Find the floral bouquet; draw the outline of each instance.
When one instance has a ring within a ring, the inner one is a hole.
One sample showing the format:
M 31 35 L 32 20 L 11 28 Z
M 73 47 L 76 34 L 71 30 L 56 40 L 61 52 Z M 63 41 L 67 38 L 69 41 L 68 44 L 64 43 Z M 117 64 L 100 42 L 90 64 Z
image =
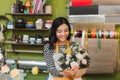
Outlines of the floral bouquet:
M 1 76 L 3 77 L 0 76 L 0 80 L 1 80 L 1 77 L 2 79 L 3 80 L 24 80 L 24 78 L 25 78 L 27 74 L 25 73 L 23 69 L 18 69 L 17 66 L 18 63 L 16 59 L 15 62 L 17 62 L 10 67 L 6 64 L 5 65 L 6 61 L 5 63 L 6 56 L 4 55 L 0 52 L 0 75 L 3 75 Z M 5 77 L 4 78 L 4 76 L 5 76 Z
M 57 62 L 58 62 L 58 63 L 61 67 L 63 70 L 69 67 L 71 67 L 71 68 L 75 66 L 76 65 L 80 67 L 80 69 L 76 74 L 74 77 L 82 76 L 79 74 L 85 74 L 86 71 L 88 66 L 89 66 L 90 58 L 86 50 L 79 47 L 80 46 L 76 43 L 74 44 L 72 44 L 69 49 L 68 48 L 64 54 L 63 52 L 63 55 L 59 58 Z
M 0 71 L 1 74 L 5 74 L 9 76 L 8 77 L 9 79 L 4 79 L 7 80 L 24 80 L 25 76 L 26 78 L 26 72 L 25 74 L 24 70 L 15 68 L 11 69 L 6 65 L 2 66 L 1 67 L 1 73 Z M 6 77 L 6 78 L 7 78 L 7 77 Z
M 10 75 L 13 80 L 24 80 L 25 76 L 26 78 L 26 73 L 24 73 L 24 70 L 20 69 L 13 69 L 10 71 Z

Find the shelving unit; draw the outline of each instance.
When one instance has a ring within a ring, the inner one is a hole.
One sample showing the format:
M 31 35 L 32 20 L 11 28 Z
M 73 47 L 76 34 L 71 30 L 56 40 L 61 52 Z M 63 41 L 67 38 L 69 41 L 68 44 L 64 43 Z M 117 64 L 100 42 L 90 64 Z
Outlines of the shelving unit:
M 8 31 L 12 31 L 12 34 L 21 35 L 26 34 L 33 37 L 33 35 L 41 34 L 39 35 L 42 36 L 42 43 L 38 43 L 40 44 L 36 43 L 32 44 L 28 42 L 29 43 L 22 43 L 24 42 L 17 43 L 16 41 L 12 41 L 6 40 L 3 42 L 5 45 L 9 45 L 13 48 L 9 49 L 6 49 L 7 52 L 22 53 L 43 53 L 42 49 L 43 47 L 43 41 L 44 43 L 43 38 L 47 36 L 49 33 L 49 29 L 44 28 L 44 22 L 43 25 L 42 29 L 30 28 L 16 28 L 14 24 L 14 28 L 12 29 L 7 29 L 6 32 Z M 13 17 L 13 21 L 16 17 L 21 16 L 19 17 L 26 16 L 30 17 L 33 16 L 40 16 L 45 22 L 45 19 L 48 19 L 45 17 L 50 16 L 52 15 L 50 14 L 30 14 L 16 13 L 6 13 L 5 16 L 7 16 L 8 15 Z M 38 50 L 38 46 L 39 48 L 40 46 L 40 50 Z M 45 35 L 42 33 L 47 33 Z M 30 47 L 29 49 L 27 48 Z M 37 49 L 35 49 L 36 47 Z

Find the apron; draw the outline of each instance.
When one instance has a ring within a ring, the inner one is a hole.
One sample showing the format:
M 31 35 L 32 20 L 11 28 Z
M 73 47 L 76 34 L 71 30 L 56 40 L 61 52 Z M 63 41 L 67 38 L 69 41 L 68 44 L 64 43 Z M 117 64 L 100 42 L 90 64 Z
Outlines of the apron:
M 58 61 L 58 59 L 62 57 L 63 55 L 63 53 L 58 53 L 60 52 L 56 53 L 57 52 L 53 51 L 54 55 L 53 53 L 53 59 L 57 70 L 64 70 L 59 66 Z M 67 77 L 56 77 L 52 75 L 49 73 L 49 75 L 48 80 L 82 80 L 82 78 L 81 77 L 74 79 Z M 82 69 L 78 70 L 78 71 L 75 76 L 76 77 L 80 76 L 84 74 L 85 74 L 85 73 L 87 69 L 88 68 L 86 68 Z M 63 47 L 59 50 L 63 52 L 64 50 L 65 52 L 65 49 L 67 48 Z
M 57 62 L 58 60 L 62 55 L 62 53 L 55 53 L 54 51 L 53 58 L 54 62 L 57 70 L 63 70 L 58 64 Z M 73 80 L 71 78 L 65 77 L 56 77 L 52 75 L 49 73 L 49 76 L 47 80 Z

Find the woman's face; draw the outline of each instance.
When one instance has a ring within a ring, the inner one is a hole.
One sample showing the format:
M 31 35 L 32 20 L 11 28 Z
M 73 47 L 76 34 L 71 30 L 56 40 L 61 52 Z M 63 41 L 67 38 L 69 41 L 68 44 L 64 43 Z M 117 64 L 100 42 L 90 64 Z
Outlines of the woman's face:
M 57 28 L 56 35 L 58 39 L 59 43 L 60 42 L 62 41 L 62 42 L 66 41 L 69 34 L 69 29 L 68 25 L 64 24 L 61 25 Z

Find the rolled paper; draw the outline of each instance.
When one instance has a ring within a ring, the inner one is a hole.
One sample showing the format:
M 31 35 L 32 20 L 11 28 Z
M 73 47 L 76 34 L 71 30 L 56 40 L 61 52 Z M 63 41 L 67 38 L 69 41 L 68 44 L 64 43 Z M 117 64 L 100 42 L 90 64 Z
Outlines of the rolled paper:
M 99 38 L 103 37 L 102 36 L 102 31 L 99 31 L 98 34 L 99 34 Z
M 97 13 L 96 15 L 91 12 L 89 12 L 90 14 L 89 15 L 85 14 L 81 15 L 79 14 L 83 14 L 79 11 L 76 11 L 72 9 L 69 11 L 69 13 L 68 20 L 72 23 L 74 23 L 72 24 L 77 26 L 78 23 L 79 25 L 80 23 L 80 27 L 79 28 L 83 27 L 84 24 L 87 25 L 92 26 L 96 26 L 93 24 L 97 24 L 96 23 L 101 25 L 103 25 L 103 23 L 104 21 L 105 23 L 106 19 L 106 18 L 104 14 L 98 15 Z M 89 22 L 93 22 L 91 24 L 93 25 L 89 25 L 89 24 Z M 100 23 L 97 22 L 102 22 L 102 23 L 102 24 Z M 83 23 L 85 22 L 88 22 L 88 23 Z M 88 13 L 88 12 L 89 11 L 85 12 Z M 84 27 L 83 30 L 85 27 L 84 25 Z M 100 27 L 99 25 L 98 27 Z M 112 26 L 112 25 L 111 24 L 111 26 Z M 75 26 L 74 25 L 74 27 L 75 27 Z M 77 23 L 77 24 L 76 24 L 76 23 Z
M 88 32 L 88 38 L 92 37 L 91 36 L 91 32 L 89 30 Z
M 82 31 L 79 31 L 79 37 L 82 37 Z
M 99 14 L 119 14 L 120 12 L 119 8 L 120 10 L 120 5 L 99 5 L 98 10 L 99 10 Z
M 96 31 L 91 31 L 91 38 L 95 38 L 96 36 Z
M 103 30 L 101 34 L 103 36 L 100 38 L 104 38 L 104 32 Z
M 106 31 L 105 30 L 103 35 L 105 40 L 106 38 Z
M 114 32 L 114 38 L 117 38 L 118 33 L 116 32 Z
M 90 15 L 95 14 L 93 15 L 98 14 L 98 5 L 93 5 L 91 6 L 70 6 L 69 9 L 69 14 L 72 15 Z
M 105 31 L 106 37 L 107 39 L 108 35 L 108 31 Z
M 81 43 L 81 47 L 85 48 L 84 47 L 84 45 L 85 35 L 85 31 L 83 29 L 82 34 Z
M 92 0 L 92 5 L 119 5 L 120 4 L 120 0 Z
M 120 22 L 120 16 L 118 16 L 116 15 L 120 13 L 120 9 L 119 11 L 120 7 L 120 5 L 99 5 L 98 11 L 99 9 L 98 13 L 101 15 L 105 14 L 106 15 L 105 20 L 105 22 Z M 114 14 L 116 16 L 111 16 L 108 14 Z
M 106 35 L 107 33 L 107 38 L 110 38 L 110 31 L 107 31 Z
M 114 32 L 112 31 L 110 31 L 110 38 L 113 38 L 114 36 Z
M 113 14 L 113 16 L 111 15 L 112 16 L 108 16 L 110 15 L 106 16 L 105 20 L 106 24 L 107 22 L 111 23 L 114 22 L 112 23 L 116 22 L 120 22 L 120 18 L 119 14 L 117 15 L 118 14 Z M 110 26 L 112 26 L 111 24 Z
M 79 33 L 80 35 L 79 31 L 76 31 L 76 37 L 79 37 Z
M 71 4 L 72 2 L 72 6 L 82 6 L 91 5 L 92 4 L 92 0 L 72 0 Z
M 77 31 L 74 31 L 73 35 L 76 36 L 77 35 Z

